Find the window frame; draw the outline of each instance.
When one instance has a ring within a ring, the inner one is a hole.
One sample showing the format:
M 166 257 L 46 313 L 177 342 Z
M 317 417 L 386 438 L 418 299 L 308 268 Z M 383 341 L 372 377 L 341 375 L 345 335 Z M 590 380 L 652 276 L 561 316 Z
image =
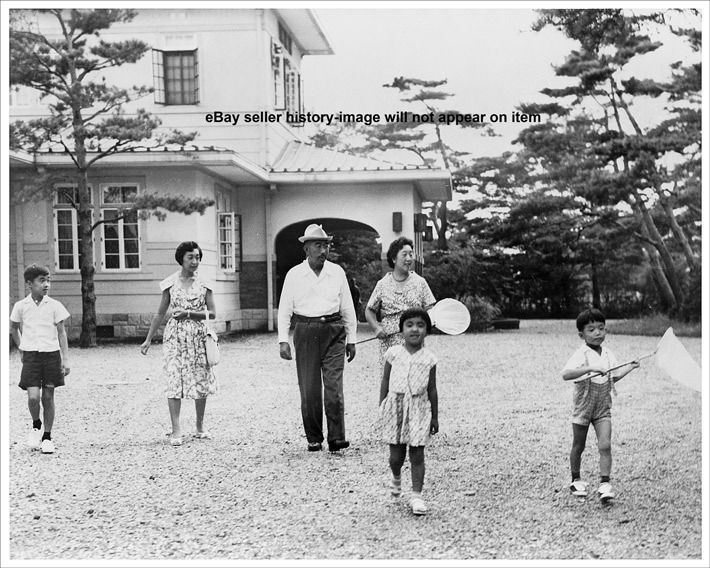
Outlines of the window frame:
M 55 272 L 65 274 L 73 274 L 80 273 L 80 243 L 78 209 L 70 203 L 65 203 L 59 202 L 59 198 L 60 192 L 64 189 L 73 188 L 74 192 L 74 199 L 77 204 L 76 192 L 78 188 L 78 184 L 72 183 L 60 183 L 54 185 L 53 205 L 52 205 L 54 253 L 54 264 Z M 72 235 L 71 239 L 72 247 L 72 258 L 73 268 L 62 268 L 60 263 L 59 238 L 59 212 L 69 211 L 71 215 L 71 223 Z M 91 219 L 92 225 L 94 220 L 94 211 L 93 188 L 92 184 L 87 184 L 90 199 L 89 202 L 91 206 Z M 94 253 L 94 266 L 96 265 L 95 248 L 95 239 L 94 234 L 92 231 L 91 242 L 92 250 Z
M 242 216 L 232 211 L 217 211 L 217 223 L 218 267 L 220 271 L 225 274 L 233 274 L 241 272 L 242 256 Z M 221 222 L 223 217 L 230 218 L 231 228 L 231 239 L 228 243 L 222 239 L 222 232 L 223 228 Z M 230 245 L 232 251 L 231 256 L 222 254 L 222 247 L 223 243 Z M 231 258 L 232 268 L 226 268 L 223 264 L 224 258 Z
M 163 49 L 153 48 L 153 68 L 154 96 L 154 102 L 166 106 L 192 106 L 200 104 L 200 95 L 199 66 L 198 49 Z M 192 78 L 194 85 L 192 92 L 192 102 L 183 102 L 189 93 L 181 84 L 186 80 L 182 75 L 184 69 L 182 65 L 179 68 L 181 72 L 181 77 L 180 79 L 181 87 L 179 91 L 181 102 L 170 102 L 171 93 L 168 88 L 168 79 L 166 71 L 167 67 L 167 58 L 171 56 L 178 56 L 193 55 L 193 62 L 194 75 Z
M 126 237 L 124 232 L 125 218 L 121 218 L 115 221 L 118 235 L 118 249 L 119 267 L 113 268 L 107 267 L 106 256 L 106 233 L 107 223 L 106 211 L 113 211 L 120 212 L 130 202 L 122 202 L 108 203 L 105 199 L 105 190 L 111 187 L 135 187 L 137 196 L 141 191 L 141 184 L 134 182 L 112 182 L 100 184 L 100 211 L 101 229 L 99 237 L 101 244 L 100 266 L 102 272 L 111 273 L 130 273 L 141 272 L 143 265 L 141 220 L 138 209 L 135 212 L 136 218 L 135 222 L 136 230 L 137 249 L 138 267 L 126 267 L 126 254 L 134 254 L 125 252 Z

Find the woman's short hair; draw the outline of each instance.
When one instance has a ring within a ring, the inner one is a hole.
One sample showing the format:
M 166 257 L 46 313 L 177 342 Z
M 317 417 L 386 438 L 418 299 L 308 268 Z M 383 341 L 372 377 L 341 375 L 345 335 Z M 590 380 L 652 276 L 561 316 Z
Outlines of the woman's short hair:
M 404 322 L 415 317 L 419 317 L 423 319 L 426 325 L 427 334 L 431 333 L 432 323 L 429 315 L 425 309 L 418 307 L 410 308 L 404 311 L 400 317 L 399 324 L 399 329 L 401 333 L 403 330 Z
M 178 264 L 182 265 L 185 253 L 192 251 L 196 249 L 199 251 L 199 257 L 201 262 L 203 254 L 200 246 L 196 242 L 192 241 L 186 241 L 179 244 L 175 252 L 175 259 Z
M 407 245 L 408 245 L 414 249 L 414 245 L 412 240 L 405 237 L 400 237 L 392 242 L 389 247 L 387 254 L 387 261 L 390 267 L 394 268 L 395 264 L 395 260 L 398 253 Z

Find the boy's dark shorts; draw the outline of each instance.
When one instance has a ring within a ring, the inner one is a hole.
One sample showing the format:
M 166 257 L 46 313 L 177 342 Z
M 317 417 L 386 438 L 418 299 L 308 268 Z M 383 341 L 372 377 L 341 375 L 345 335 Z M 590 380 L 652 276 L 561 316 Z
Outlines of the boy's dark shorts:
M 64 375 L 62 367 L 60 351 L 51 352 L 25 351 L 23 354 L 23 362 L 20 380 L 18 386 L 24 390 L 30 387 L 57 387 L 65 385 Z

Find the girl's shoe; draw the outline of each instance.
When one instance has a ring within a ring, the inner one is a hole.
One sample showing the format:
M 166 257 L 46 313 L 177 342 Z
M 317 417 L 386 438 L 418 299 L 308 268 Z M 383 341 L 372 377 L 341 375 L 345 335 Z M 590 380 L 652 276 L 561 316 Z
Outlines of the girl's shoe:
M 173 436 L 171 431 L 170 433 L 166 433 L 166 436 L 171 446 L 180 446 L 183 444 L 183 440 L 182 435 L 177 436 Z
M 41 453 L 46 454 L 51 454 L 55 452 L 55 447 L 53 441 L 50 439 L 45 439 L 41 441 L 40 447 Z
M 204 431 L 200 432 L 195 432 L 193 435 L 194 438 L 199 439 L 212 439 L 211 433 L 207 431 Z
M 426 505 L 424 501 L 419 497 L 411 497 L 410 503 L 412 510 L 413 514 L 418 516 L 425 515 L 428 510 Z
M 598 489 L 599 496 L 602 503 L 606 503 L 613 499 L 614 499 L 615 495 L 612 488 L 611 484 L 608 482 L 602 482 Z
M 578 479 L 572 482 L 570 486 L 570 490 L 572 494 L 576 496 L 583 497 L 587 496 L 587 483 Z
M 399 479 L 392 477 L 390 481 L 390 492 L 393 497 L 399 497 L 402 491 L 401 486 L 401 476 Z

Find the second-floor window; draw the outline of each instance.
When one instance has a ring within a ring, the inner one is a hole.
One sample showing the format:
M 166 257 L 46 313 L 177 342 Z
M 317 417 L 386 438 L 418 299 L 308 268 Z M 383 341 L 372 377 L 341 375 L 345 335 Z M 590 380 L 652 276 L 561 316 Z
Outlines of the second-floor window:
M 303 108 L 301 97 L 301 80 L 300 75 L 291 65 L 288 61 L 284 61 L 284 74 L 285 82 L 284 86 L 285 96 L 285 110 L 292 113 L 302 112 Z
M 187 105 L 199 103 L 199 79 L 197 49 L 189 50 L 173 51 L 153 49 L 153 66 L 155 102 L 167 105 Z

